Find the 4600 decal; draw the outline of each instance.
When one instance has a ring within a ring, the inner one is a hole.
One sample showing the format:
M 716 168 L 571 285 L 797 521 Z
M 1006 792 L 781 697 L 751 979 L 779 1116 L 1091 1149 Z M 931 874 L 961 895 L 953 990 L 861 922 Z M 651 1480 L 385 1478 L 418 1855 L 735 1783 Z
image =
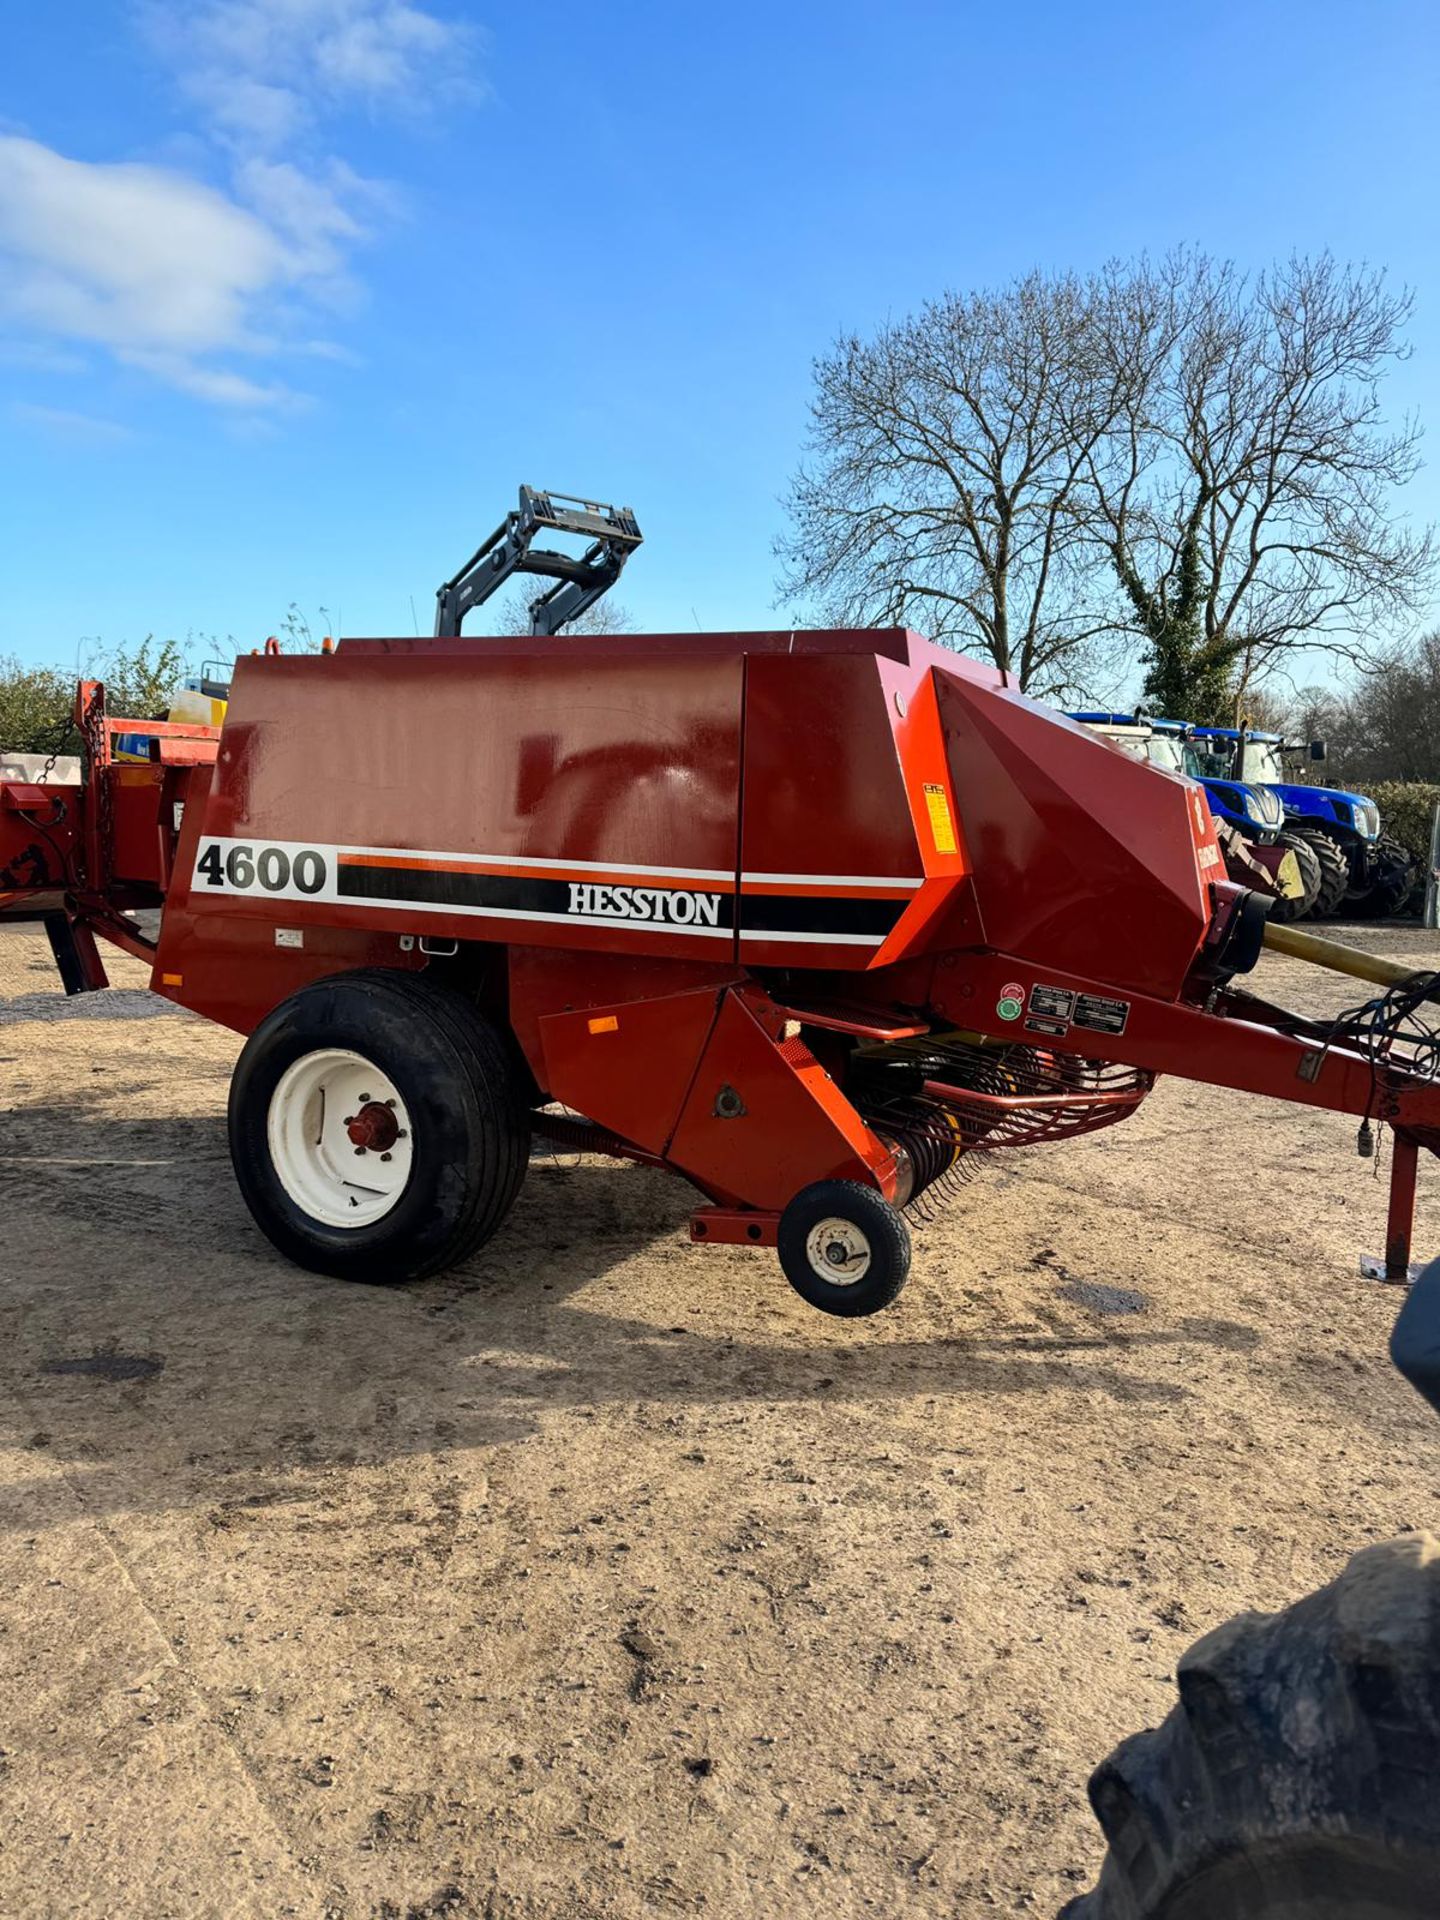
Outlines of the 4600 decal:
M 196 891 L 297 900 L 336 900 L 334 850 L 302 843 L 268 842 L 207 836 L 200 840 L 191 887 Z
M 197 858 L 196 869 L 211 887 L 225 886 L 234 891 L 247 891 L 254 887 L 269 893 L 283 893 L 292 883 L 301 896 L 314 896 L 323 892 L 328 872 L 324 856 L 314 848 L 302 848 L 292 855 L 285 847 L 269 844 L 256 848 L 246 843 L 233 844 L 223 856 L 219 844 L 211 842 Z

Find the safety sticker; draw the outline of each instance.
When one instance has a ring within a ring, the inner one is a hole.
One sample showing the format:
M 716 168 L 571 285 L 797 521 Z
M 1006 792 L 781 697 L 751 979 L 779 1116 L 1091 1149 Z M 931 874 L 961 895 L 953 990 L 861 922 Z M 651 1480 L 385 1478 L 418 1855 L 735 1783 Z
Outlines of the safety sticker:
M 1131 1002 L 1097 995 L 1078 994 L 1075 999 L 1072 1019 L 1075 1026 L 1099 1032 L 1118 1035 L 1125 1033 Z
M 1024 1006 L 1024 989 L 1021 984 L 1012 982 L 1003 985 L 997 1004 L 996 1011 L 999 1018 L 1006 1021 L 1014 1021 L 1020 1017 Z
M 1031 987 L 1029 999 L 1030 1012 L 1068 1025 L 1073 1015 L 1076 996 L 1073 991 L 1049 985 L 1037 984 Z
M 1070 1029 L 1070 1023 L 1066 1021 L 1032 1015 L 1026 1018 L 1024 1023 L 1026 1030 L 1058 1038 L 1066 1035 Z
M 923 788 L 932 836 L 936 852 L 943 855 L 956 853 L 958 849 L 953 818 L 944 785 L 926 782 Z

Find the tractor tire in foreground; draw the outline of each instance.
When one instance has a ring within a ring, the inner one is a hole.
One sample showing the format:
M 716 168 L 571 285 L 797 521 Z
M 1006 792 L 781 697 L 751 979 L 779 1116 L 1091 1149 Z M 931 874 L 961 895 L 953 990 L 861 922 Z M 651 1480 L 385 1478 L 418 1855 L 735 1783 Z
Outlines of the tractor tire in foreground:
M 527 1167 L 530 1129 L 506 1049 L 494 1027 L 460 994 L 415 975 L 385 970 L 358 970 L 316 982 L 285 1001 L 250 1036 L 234 1072 L 229 1103 L 230 1146 L 237 1179 L 254 1219 L 274 1245 L 298 1265 L 344 1279 L 389 1284 L 415 1279 L 458 1263 L 495 1233 L 514 1203 Z
M 1284 833 L 1278 843 L 1294 853 L 1304 890 L 1299 897 L 1276 896 L 1269 907 L 1269 918 L 1287 924 L 1312 915 L 1321 890 L 1321 871 L 1315 851 L 1307 838 L 1298 834 Z
M 1298 828 L 1284 832 L 1281 840 L 1288 845 L 1303 844 L 1315 858 L 1318 871 L 1318 885 L 1315 899 L 1309 911 L 1309 918 L 1328 918 L 1337 912 L 1345 899 L 1351 878 L 1351 868 L 1348 854 L 1338 841 L 1322 829 Z
M 1276 1615 L 1241 1615 L 1203 1638 L 1182 1657 L 1178 1672 L 1180 1702 L 1160 1728 L 1126 1740 L 1092 1776 L 1088 1794 L 1110 1846 L 1097 1887 L 1066 1906 L 1060 1920 L 1431 1920 L 1440 1910 L 1440 1542 L 1422 1533 L 1363 1550 L 1331 1585 Z
M 1345 911 L 1357 918 L 1385 918 L 1402 913 L 1408 907 L 1420 871 L 1408 850 L 1391 836 L 1381 835 L 1372 862 L 1370 885 L 1346 897 Z

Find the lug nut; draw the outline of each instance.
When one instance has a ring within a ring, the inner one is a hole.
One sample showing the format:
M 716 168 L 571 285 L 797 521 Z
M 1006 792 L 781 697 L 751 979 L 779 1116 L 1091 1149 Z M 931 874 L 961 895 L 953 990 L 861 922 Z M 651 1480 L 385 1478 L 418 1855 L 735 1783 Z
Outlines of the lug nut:
M 356 1156 L 362 1156 L 365 1154 L 366 1150 L 364 1146 L 356 1146 L 354 1150 Z
M 381 1154 L 380 1156 L 382 1163 L 387 1163 L 391 1161 L 393 1156 L 388 1151 Z

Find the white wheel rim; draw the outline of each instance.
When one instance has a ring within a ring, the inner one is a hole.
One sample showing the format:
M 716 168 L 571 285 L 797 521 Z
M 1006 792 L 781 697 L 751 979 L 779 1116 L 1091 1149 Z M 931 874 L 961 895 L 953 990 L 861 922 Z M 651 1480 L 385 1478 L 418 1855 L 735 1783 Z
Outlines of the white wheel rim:
M 809 1264 L 817 1276 L 834 1285 L 853 1285 L 864 1277 L 871 1265 L 871 1246 L 866 1236 L 854 1222 L 837 1217 L 827 1217 L 816 1224 L 807 1236 L 806 1251 Z
M 267 1142 L 273 1169 L 291 1200 L 311 1218 L 330 1227 L 357 1229 L 372 1225 L 394 1210 L 407 1186 L 413 1162 L 413 1131 L 407 1110 L 392 1080 L 358 1052 L 338 1048 L 313 1051 L 296 1060 L 282 1076 L 271 1097 L 267 1117 Z

